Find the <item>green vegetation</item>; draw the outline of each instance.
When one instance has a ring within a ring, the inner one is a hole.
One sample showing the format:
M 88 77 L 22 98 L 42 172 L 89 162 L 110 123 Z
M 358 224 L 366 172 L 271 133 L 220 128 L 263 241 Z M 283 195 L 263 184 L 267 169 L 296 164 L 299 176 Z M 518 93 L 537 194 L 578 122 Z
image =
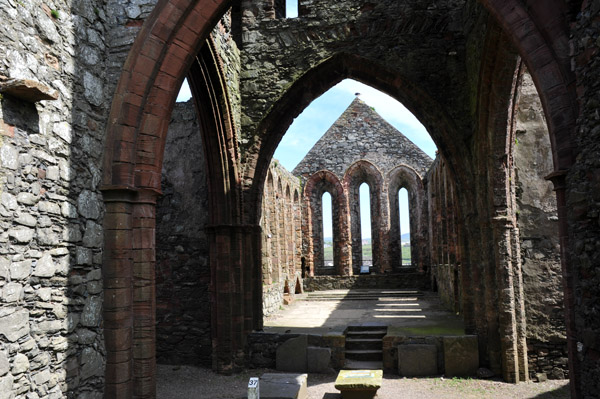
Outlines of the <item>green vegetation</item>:
M 458 327 L 450 325 L 439 325 L 435 326 L 411 327 L 388 327 L 388 335 L 401 336 L 432 336 L 455 335 L 464 335 L 464 330 L 462 327 Z
M 51 16 L 55 19 L 59 19 L 60 15 L 59 16 L 59 11 L 55 9 L 52 9 L 50 13 L 51 13 Z

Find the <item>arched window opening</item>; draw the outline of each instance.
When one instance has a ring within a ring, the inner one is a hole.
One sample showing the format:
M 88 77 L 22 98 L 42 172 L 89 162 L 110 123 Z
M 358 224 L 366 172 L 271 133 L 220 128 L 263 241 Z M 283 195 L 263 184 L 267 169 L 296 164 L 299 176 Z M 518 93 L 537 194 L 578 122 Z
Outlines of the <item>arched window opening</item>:
M 334 267 L 334 258 L 333 254 L 334 244 L 333 228 L 332 209 L 332 198 L 330 193 L 325 192 L 322 197 L 322 211 L 323 251 L 324 267 Z
M 372 266 L 373 264 L 371 233 L 371 212 L 370 189 L 369 185 L 366 183 L 362 183 L 359 188 L 359 209 L 360 217 L 358 220 L 360 224 L 360 230 L 361 239 L 360 241 L 362 257 L 362 264 L 365 265 Z
M 401 188 L 398 193 L 399 219 L 399 230 L 401 246 L 401 266 L 409 266 L 412 264 L 411 259 L 410 214 L 410 209 L 408 192 L 405 188 Z

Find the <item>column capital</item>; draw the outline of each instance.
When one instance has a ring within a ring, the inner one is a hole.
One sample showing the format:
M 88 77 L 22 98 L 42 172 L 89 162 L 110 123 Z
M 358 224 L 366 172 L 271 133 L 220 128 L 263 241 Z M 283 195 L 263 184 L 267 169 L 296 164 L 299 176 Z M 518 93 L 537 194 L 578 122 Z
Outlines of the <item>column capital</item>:
M 155 204 L 158 198 L 163 193 L 159 190 L 148 188 L 139 188 L 128 186 L 104 185 L 100 189 L 103 195 L 103 199 L 105 203 L 110 202 L 123 202 L 135 204 Z
M 559 170 L 556 170 L 543 178 L 552 182 L 554 186 L 554 191 L 563 190 L 566 188 L 566 174 L 567 176 L 569 170 L 567 169 L 563 169 Z

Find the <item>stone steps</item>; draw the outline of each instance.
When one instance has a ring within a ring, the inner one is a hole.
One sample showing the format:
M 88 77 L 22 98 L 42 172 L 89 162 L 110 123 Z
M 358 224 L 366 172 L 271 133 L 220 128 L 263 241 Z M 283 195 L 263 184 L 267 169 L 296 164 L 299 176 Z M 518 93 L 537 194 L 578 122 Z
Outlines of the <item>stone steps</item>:
M 378 300 L 381 298 L 396 298 L 419 297 L 424 295 L 418 290 L 406 290 L 341 290 L 325 291 L 309 292 L 304 296 L 303 300 L 308 301 L 326 301 L 333 300 L 337 301 L 342 300 Z
M 378 345 L 381 343 L 381 339 L 361 338 L 355 337 L 357 338 L 348 338 L 347 336 L 345 346 L 347 350 L 362 350 L 372 348 L 373 344 Z
M 383 350 L 346 350 L 345 353 L 346 358 L 349 359 L 363 361 L 383 361 Z
M 378 369 L 382 367 L 383 355 L 383 338 L 387 333 L 387 327 L 383 325 L 355 325 L 348 327 L 345 333 L 346 337 L 345 350 L 345 357 L 346 359 L 345 368 L 350 369 Z M 369 368 L 364 362 L 370 363 Z

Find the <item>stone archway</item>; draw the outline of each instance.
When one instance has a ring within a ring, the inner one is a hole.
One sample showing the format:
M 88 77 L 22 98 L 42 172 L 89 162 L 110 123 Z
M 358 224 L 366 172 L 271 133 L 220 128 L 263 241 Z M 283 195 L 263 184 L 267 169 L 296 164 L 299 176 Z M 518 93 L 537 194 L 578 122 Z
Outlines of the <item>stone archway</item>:
M 427 245 L 425 245 L 427 229 L 426 220 L 427 211 L 426 206 L 425 190 L 423 184 L 422 179 L 414 169 L 405 165 L 399 165 L 387 174 L 386 181 L 388 188 L 390 214 L 389 253 L 390 259 L 402 259 L 402 254 L 399 219 L 399 203 L 398 194 L 400 189 L 403 188 L 407 189 L 409 199 L 411 243 L 411 262 L 419 271 L 424 272 L 427 266 Z
M 349 199 L 349 205 L 352 242 L 352 252 L 354 271 L 358 271 L 363 262 L 362 256 L 361 223 L 359 189 L 362 183 L 366 183 L 369 187 L 370 195 L 370 209 L 373 262 L 374 269 L 382 273 L 389 269 L 389 262 L 386 249 L 387 248 L 388 214 L 387 200 L 385 202 L 385 188 L 382 175 L 378 168 L 370 162 L 365 160 L 359 160 L 348 167 L 344 175 L 342 183 Z
M 135 319 L 152 330 L 152 293 L 140 304 L 134 304 L 133 269 L 138 266 L 151 273 L 153 266 L 153 228 L 154 198 L 159 189 L 161 155 L 168 118 L 178 88 L 210 30 L 231 2 L 227 1 L 161 0 L 144 25 L 132 49 L 114 97 L 109 123 L 104 166 L 104 194 L 106 203 L 104 276 L 105 280 L 105 339 L 107 351 L 106 395 L 110 397 L 153 396 L 154 369 L 150 360 L 153 343 L 152 336 L 136 341 L 139 357 L 134 354 L 132 341 L 137 339 L 133 324 Z M 528 12 L 521 1 L 490 1 L 483 2 L 494 14 L 517 46 L 534 78 L 548 117 L 556 171 L 551 177 L 556 184 L 558 197 L 563 269 L 567 282 L 565 288 L 568 312 L 573 310 L 573 283 L 569 263 L 565 177 L 575 158 L 576 146 L 573 140 L 577 109 L 574 80 L 568 64 L 568 28 L 562 13 L 564 7 L 554 8 L 532 3 Z M 260 246 L 258 222 L 244 225 L 236 207 L 219 207 L 219 222 L 236 220 L 234 226 L 216 225 L 211 243 L 211 262 L 216 270 L 228 269 L 235 261 L 218 250 L 233 245 L 237 251 L 255 252 Z M 252 182 L 253 199 L 247 202 L 246 210 L 256 205 L 266 173 L 265 160 L 269 159 L 281 138 L 272 120 L 262 124 L 263 132 L 269 132 L 260 147 L 261 155 L 247 167 Z M 232 311 L 230 298 L 222 296 L 223 305 L 233 320 L 227 325 L 222 325 L 217 336 L 229 342 L 232 336 L 243 338 L 243 332 L 232 332 L 233 325 L 251 328 L 258 318 L 250 313 Z M 345 69 L 342 61 L 342 70 L 331 69 L 323 71 L 331 77 L 311 86 L 314 93 L 344 75 L 369 80 L 372 75 L 368 64 Z M 241 179 L 229 166 L 236 163 L 230 159 L 225 162 L 221 179 L 210 183 L 217 193 L 226 194 Z M 249 279 L 231 293 L 234 297 L 252 300 L 260 289 Z M 581 385 L 577 378 L 580 374 L 574 350 L 575 337 L 569 337 L 574 396 Z M 407 83 L 393 77 L 382 84 L 398 98 L 401 86 L 405 91 Z M 220 346 L 217 342 L 219 361 L 229 365 L 237 348 Z M 290 104 L 274 108 L 273 117 L 283 117 L 282 126 L 298 113 L 290 112 Z M 452 125 L 450 118 L 438 114 L 441 129 Z M 296 92 L 290 99 L 301 99 L 299 107 L 305 106 L 310 100 Z M 246 222 L 255 220 L 255 212 L 245 212 Z M 215 154 L 228 154 L 226 150 L 216 148 Z M 420 103 L 426 109 L 432 103 L 425 100 Z M 574 328 L 572 316 L 567 316 L 568 322 Z M 151 281 L 151 274 L 144 278 Z
M 302 225 L 303 245 L 306 249 L 306 267 L 310 276 L 317 274 L 327 274 L 352 275 L 351 240 L 348 211 L 348 201 L 345 190 L 336 175 L 326 170 L 322 170 L 310 176 L 305 186 L 303 194 L 305 204 L 304 221 Z M 322 211 L 322 196 L 326 191 L 332 196 L 333 230 L 333 247 L 334 267 L 331 271 L 324 267 Z

